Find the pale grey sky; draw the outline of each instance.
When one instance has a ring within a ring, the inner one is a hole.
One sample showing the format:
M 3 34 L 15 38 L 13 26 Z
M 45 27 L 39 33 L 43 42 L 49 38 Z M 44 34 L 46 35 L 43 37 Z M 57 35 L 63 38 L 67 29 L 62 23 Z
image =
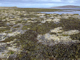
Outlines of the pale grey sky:
M 0 6 L 15 6 L 20 7 L 33 8 L 47 8 L 57 6 L 69 5 L 73 5 L 80 6 L 80 0 L 0 0 Z

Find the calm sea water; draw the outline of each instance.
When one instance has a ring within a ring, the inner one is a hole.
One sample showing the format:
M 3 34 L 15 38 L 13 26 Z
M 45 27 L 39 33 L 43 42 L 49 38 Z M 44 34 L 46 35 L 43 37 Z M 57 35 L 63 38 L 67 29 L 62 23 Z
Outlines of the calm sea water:
M 42 13 L 51 14 L 55 13 L 60 14 L 79 14 L 80 16 L 80 8 L 56 8 L 58 9 L 62 9 L 64 11 L 60 11 L 50 12 L 40 12 Z
M 65 12 L 67 11 L 63 11 L 59 12 L 42 12 L 40 13 L 52 14 L 54 13 L 59 14 L 79 14 L 80 16 L 80 11 L 73 11 L 67 12 L 69 11 Z

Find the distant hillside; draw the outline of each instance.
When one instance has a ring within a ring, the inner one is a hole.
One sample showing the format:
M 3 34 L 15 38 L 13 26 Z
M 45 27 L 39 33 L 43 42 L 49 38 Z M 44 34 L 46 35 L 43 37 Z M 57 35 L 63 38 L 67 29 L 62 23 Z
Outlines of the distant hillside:
M 0 9 L 16 9 L 18 7 L 0 7 Z
M 68 5 L 67 6 L 63 6 L 51 7 L 52 8 L 80 8 L 80 6 Z

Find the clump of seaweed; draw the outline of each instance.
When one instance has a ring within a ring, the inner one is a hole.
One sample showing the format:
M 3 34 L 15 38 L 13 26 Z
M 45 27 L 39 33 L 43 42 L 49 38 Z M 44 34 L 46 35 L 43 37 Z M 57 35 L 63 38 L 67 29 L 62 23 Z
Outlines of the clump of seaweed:
M 70 36 L 73 40 L 80 40 L 80 33 L 76 34 L 74 34 Z
M 56 59 L 54 58 L 59 59 L 68 59 L 73 60 L 71 59 L 76 59 L 80 58 L 80 47 L 79 49 L 80 44 L 73 44 L 69 45 L 63 44 L 57 44 L 53 46 L 44 45 L 40 43 L 37 43 L 37 38 L 36 40 L 37 34 L 38 33 L 32 30 L 28 30 L 29 31 L 25 31 L 27 32 L 19 37 L 18 38 L 19 40 L 18 45 L 19 43 L 22 47 L 22 52 L 21 53 L 17 55 L 16 59 L 21 60 L 21 59 L 26 60 L 30 59 L 31 60 L 38 60 L 45 59 L 43 60 L 49 59 L 47 60 Z
M 80 30 L 80 25 L 79 27 L 80 23 L 80 20 L 75 18 L 71 18 L 67 19 L 62 19 L 60 20 L 60 24 L 59 25 L 63 27 L 64 30 L 76 30 L 74 29 L 79 30 Z

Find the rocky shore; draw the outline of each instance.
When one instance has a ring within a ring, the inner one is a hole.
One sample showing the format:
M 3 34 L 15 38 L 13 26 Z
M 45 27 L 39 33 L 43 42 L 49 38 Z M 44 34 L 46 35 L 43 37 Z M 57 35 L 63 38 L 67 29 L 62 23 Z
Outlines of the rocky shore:
M 54 59 L 52 56 L 56 57 L 56 59 L 60 57 L 61 58 L 66 56 L 64 56 L 63 56 L 66 53 L 64 52 L 63 51 L 63 55 L 59 56 L 61 55 L 58 55 L 58 53 L 62 54 L 62 53 L 58 51 L 60 50 L 56 50 L 54 49 L 59 49 L 62 45 L 66 47 L 69 46 L 69 47 L 70 48 L 75 52 L 75 55 L 73 52 L 71 56 L 70 54 L 65 55 L 69 58 L 72 59 L 80 58 L 80 46 L 79 48 L 80 42 L 80 15 L 76 14 L 60 14 L 62 15 L 56 14 L 49 14 L 33 12 L 21 11 L 16 11 L 13 9 L 9 9 L 11 10 L 0 10 L 0 59 L 5 60 L 5 59 L 8 60 L 12 59 L 13 60 L 17 59 L 20 60 L 27 60 L 28 58 L 28 57 L 32 60 L 41 60 L 45 59 L 46 60 L 50 60 L 51 58 Z M 41 54 L 39 56 L 39 53 L 41 53 L 41 50 L 44 54 L 43 50 L 45 50 L 46 53 L 44 55 L 46 55 L 46 57 Z M 54 48 L 53 49 L 53 50 L 54 51 L 48 49 L 51 49 L 54 45 L 56 47 Z M 74 51 L 73 48 L 74 50 L 75 49 L 74 44 L 76 47 L 78 49 Z M 68 50 L 68 52 L 71 53 L 71 50 Z M 51 52 L 56 52 L 52 54 L 51 53 Z M 48 53 L 50 53 L 50 56 L 47 54 Z M 71 46 L 73 45 L 73 47 L 74 48 L 70 47 Z M 64 49 L 65 49 L 67 48 L 61 47 Z M 50 50 L 48 51 L 46 51 L 46 49 Z M 69 57 L 66 55 L 70 55 L 70 57 Z M 74 56 L 76 58 L 73 58 L 73 54 Z M 48 46 L 48 48 L 45 48 L 46 47 Z M 60 47 L 57 46 L 59 45 Z M 22 53 L 25 52 L 27 53 Z M 23 54 L 25 55 L 20 55 Z M 38 54 L 37 56 L 35 55 Z M 34 57 L 35 56 L 37 57 Z M 24 57 L 26 58 L 23 58 Z M 33 58 L 30 58 L 31 57 Z

